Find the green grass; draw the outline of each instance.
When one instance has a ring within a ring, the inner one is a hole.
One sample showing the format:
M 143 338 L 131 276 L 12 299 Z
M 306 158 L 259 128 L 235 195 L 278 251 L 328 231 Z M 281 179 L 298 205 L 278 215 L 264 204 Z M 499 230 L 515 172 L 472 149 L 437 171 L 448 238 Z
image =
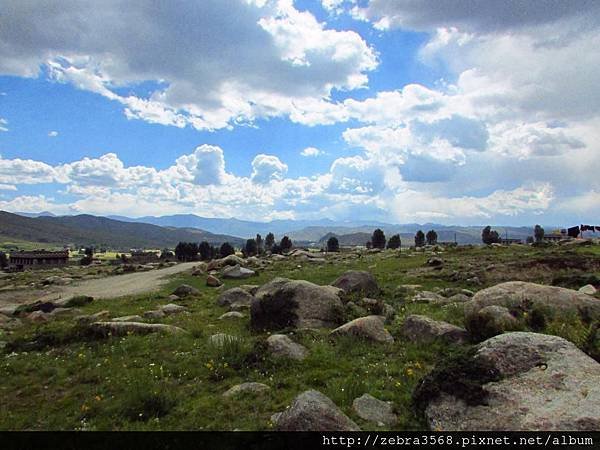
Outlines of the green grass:
M 410 256 L 391 252 L 366 255 L 359 259 L 323 264 L 293 261 L 278 262 L 248 280 L 226 280 L 224 289 L 245 284 L 262 284 L 277 276 L 328 284 L 348 269 L 369 270 L 375 275 L 382 289 L 381 298 L 396 308 L 398 317 L 387 327 L 397 340 L 392 344 L 375 344 L 348 338 L 330 339 L 327 330 L 297 331 L 292 338 L 309 348 L 309 356 L 303 362 L 273 359 L 266 354 L 264 344 L 268 334 L 250 332 L 248 316 L 237 320 L 218 320 L 227 309 L 216 305 L 218 290 L 206 287 L 203 278 L 184 274 L 176 276 L 160 292 L 115 300 L 99 300 L 78 307 L 86 314 L 108 309 L 113 317 L 142 313 L 168 303 L 167 297 L 178 284 L 186 283 L 198 288 L 201 295 L 176 302 L 187 307 L 189 312 L 166 317 L 159 321 L 186 329 L 189 334 L 130 336 L 105 340 L 92 339 L 79 330 L 73 320 L 65 318 L 41 325 L 28 325 L 9 333 L 0 331 L 0 340 L 15 343 L 40 342 L 37 347 L 16 347 L 0 355 L 0 429 L 69 430 L 266 430 L 271 428 L 270 415 L 286 408 L 297 395 L 307 389 L 316 389 L 328 396 L 365 430 L 376 426 L 358 418 L 352 410 L 352 400 L 365 393 L 393 403 L 400 420 L 394 429 L 424 429 L 425 425 L 414 411 L 412 397 L 416 384 L 451 350 L 446 344 L 416 345 L 401 338 L 398 331 L 407 314 L 422 314 L 463 326 L 463 318 L 459 308 L 407 303 L 397 289 L 400 284 L 420 284 L 424 290 L 449 287 L 479 289 L 491 283 L 483 275 L 482 286 L 473 286 L 464 281 L 452 282 L 447 275 L 468 263 L 478 266 L 509 263 L 548 255 L 548 251 L 526 247 L 511 247 L 506 249 L 473 248 L 450 251 L 442 255 L 446 263 L 442 271 L 423 270 L 427 255 Z M 221 395 L 232 386 L 247 381 L 263 382 L 273 389 L 262 394 L 225 398 Z M 217 333 L 225 333 L 241 338 L 222 347 L 209 344 L 209 337 Z M 597 262 L 600 258 L 596 248 L 580 248 L 571 253 L 586 256 Z M 590 341 L 585 330 L 569 330 L 575 340 Z M 558 247 L 553 252 L 568 254 Z

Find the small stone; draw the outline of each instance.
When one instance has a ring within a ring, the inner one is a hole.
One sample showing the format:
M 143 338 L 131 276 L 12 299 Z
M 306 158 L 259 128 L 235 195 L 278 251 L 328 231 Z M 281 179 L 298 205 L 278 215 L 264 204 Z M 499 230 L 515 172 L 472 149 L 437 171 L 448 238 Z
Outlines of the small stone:
M 186 307 L 174 304 L 168 304 L 161 307 L 160 306 L 160 310 L 164 313 L 168 315 L 180 313 L 188 310 L 187 309 Z
M 201 294 L 199 290 L 191 286 L 186 284 L 182 284 L 173 291 L 173 294 L 182 297 L 198 295 Z
M 597 290 L 593 285 L 589 284 L 580 288 L 578 291 L 585 294 L 590 295 L 594 295 L 597 291 Z
M 208 275 L 206 281 L 206 285 L 210 287 L 218 287 L 222 285 L 222 283 L 216 276 L 212 275 Z
M 243 318 L 245 317 L 245 315 L 239 312 L 235 311 L 230 311 L 220 316 L 219 319 L 220 320 L 230 319 Z
M 254 394 L 258 394 L 263 393 L 271 389 L 269 386 L 262 383 L 252 382 L 247 382 L 233 386 L 222 395 L 225 397 L 232 397 L 237 396 L 241 394 L 245 394 L 249 393 Z
M 298 360 L 304 360 L 308 354 L 308 350 L 303 346 L 291 340 L 288 336 L 280 334 L 275 334 L 270 336 L 267 340 L 268 349 L 271 354 L 276 357 L 283 357 Z
M 393 411 L 393 407 L 391 402 L 382 401 L 368 394 L 365 394 L 353 401 L 353 408 L 357 415 L 363 419 L 372 422 L 376 422 L 380 426 L 387 425 L 391 426 L 396 424 L 398 420 L 397 416 Z

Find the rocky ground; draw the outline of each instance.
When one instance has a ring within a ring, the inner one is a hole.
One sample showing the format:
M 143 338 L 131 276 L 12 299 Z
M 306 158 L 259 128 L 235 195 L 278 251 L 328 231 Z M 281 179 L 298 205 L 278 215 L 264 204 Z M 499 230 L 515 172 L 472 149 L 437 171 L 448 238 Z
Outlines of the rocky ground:
M 11 275 L 3 277 L 0 310 L 0 429 L 146 430 L 150 429 L 225 430 L 491 429 L 540 430 L 600 430 L 600 293 L 600 244 L 582 241 L 575 244 L 547 246 L 431 247 L 401 251 L 360 251 L 326 254 L 296 250 L 291 255 L 243 259 L 234 255 L 207 263 L 185 263 L 167 268 L 141 267 L 130 269 L 106 267 Z

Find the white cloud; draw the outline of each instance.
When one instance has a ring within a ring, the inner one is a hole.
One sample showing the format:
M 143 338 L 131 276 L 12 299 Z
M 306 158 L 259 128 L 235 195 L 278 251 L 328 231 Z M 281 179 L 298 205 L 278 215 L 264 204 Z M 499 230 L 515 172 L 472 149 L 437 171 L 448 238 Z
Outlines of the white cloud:
M 281 180 L 288 170 L 288 166 L 282 162 L 275 156 L 271 155 L 259 154 L 252 160 L 252 173 L 251 178 L 253 182 L 260 184 L 266 184 L 274 180 Z
M 300 155 L 306 157 L 316 157 L 324 154 L 325 153 L 321 150 L 317 148 L 313 147 L 307 147 L 301 151 Z
M 224 2 L 215 0 L 162 5 L 154 8 L 119 0 L 98 5 L 90 0 L 66 4 L 58 0 L 46 1 L 42 7 L 29 0 L 14 3 L 0 18 L 0 73 L 32 77 L 38 75 L 40 65 L 46 65 L 53 78 L 99 94 L 122 104 L 128 118 L 181 127 L 188 125 L 201 129 L 219 129 L 253 121 L 257 118 L 289 115 L 302 116 L 303 105 L 326 103 L 333 89 L 346 90 L 365 86 L 368 72 L 378 65 L 376 52 L 355 32 L 329 29 L 309 12 L 296 10 L 291 0 L 274 0 L 255 2 L 241 0 Z M 156 82 L 156 87 L 150 96 L 122 95 L 114 88 L 133 87 L 142 82 Z
M 56 131 L 50 131 L 48 134 L 49 137 L 57 137 L 59 133 Z
M 8 122 L 7 120 L 0 117 L 0 132 L 7 132 L 8 130 L 7 126 Z

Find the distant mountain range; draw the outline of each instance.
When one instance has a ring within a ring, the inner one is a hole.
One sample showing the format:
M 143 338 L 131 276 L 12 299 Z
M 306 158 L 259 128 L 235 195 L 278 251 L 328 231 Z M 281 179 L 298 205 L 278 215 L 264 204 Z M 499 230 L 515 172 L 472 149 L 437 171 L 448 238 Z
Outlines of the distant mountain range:
M 180 241 L 196 241 L 206 240 L 212 243 L 220 243 L 226 241 L 241 247 L 247 238 L 255 237 L 257 233 L 265 237 L 270 231 L 279 239 L 287 234 L 296 244 L 305 245 L 310 243 L 321 244 L 331 235 L 338 237 L 341 245 L 365 245 L 375 228 L 381 228 L 388 238 L 394 234 L 400 234 L 403 245 L 410 245 L 414 240 L 414 235 L 419 229 L 425 232 L 432 229 L 436 230 L 440 242 L 456 242 L 460 244 L 481 244 L 481 231 L 484 226 L 449 226 L 431 223 L 419 224 L 392 224 L 373 221 L 333 221 L 328 219 L 316 220 L 276 220 L 269 222 L 246 221 L 233 218 L 208 218 L 190 214 L 184 214 L 161 216 L 149 216 L 134 218 L 119 216 L 98 217 L 89 215 L 69 216 L 55 216 L 47 211 L 39 214 L 21 213 L 16 217 L 25 216 L 43 226 L 35 232 L 29 232 L 17 225 L 12 232 L 14 237 L 27 235 L 41 239 L 52 239 L 52 236 L 64 236 L 58 242 L 103 242 L 106 246 L 111 242 L 113 247 L 146 247 L 173 246 Z M 533 227 L 493 227 L 501 236 L 525 240 L 529 236 L 533 235 Z M 47 227 L 65 226 L 71 231 L 49 232 Z M 546 231 L 551 232 L 553 228 L 547 226 Z M 4 224 L 4 219 L 0 218 L 0 225 Z M 1 228 L 0 234 L 5 235 Z
M 216 234 L 194 228 L 184 228 L 162 227 L 151 224 L 125 222 L 107 218 L 88 215 L 65 216 L 55 217 L 44 215 L 29 217 L 0 211 L 0 239 L 5 240 L 15 239 L 33 242 L 61 245 L 71 244 L 77 246 L 89 246 L 106 247 L 119 250 L 128 250 L 132 248 L 173 248 L 179 241 L 189 241 L 194 242 L 207 241 L 214 245 L 220 244 L 227 241 L 236 246 L 241 246 L 245 241 L 237 237 L 220 234 Z

